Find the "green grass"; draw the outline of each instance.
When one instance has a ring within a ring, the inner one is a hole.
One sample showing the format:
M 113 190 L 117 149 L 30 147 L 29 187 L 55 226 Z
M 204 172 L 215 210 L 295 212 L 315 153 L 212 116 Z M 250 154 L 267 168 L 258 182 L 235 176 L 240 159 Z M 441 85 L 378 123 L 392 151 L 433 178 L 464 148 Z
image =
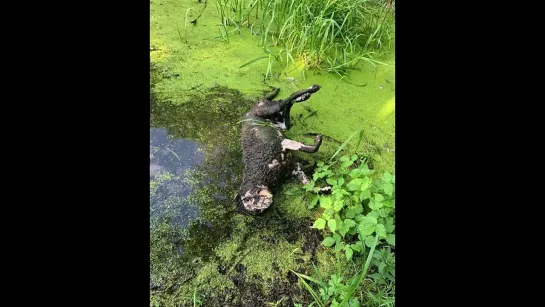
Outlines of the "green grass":
M 287 67 L 291 65 L 304 67 L 310 69 L 314 68 L 342 75 L 349 69 L 353 68 L 363 61 L 373 63 L 379 63 L 375 58 L 384 47 L 391 47 L 394 39 L 394 19 L 390 8 L 386 3 L 364 0 L 215 0 L 216 6 L 221 17 L 220 26 L 224 29 L 221 36 L 228 40 L 227 27 L 231 26 L 240 32 L 241 27 L 250 28 L 252 33 L 260 37 L 259 44 L 267 54 L 271 53 L 269 48 L 276 47 L 280 48 L 275 56 Z

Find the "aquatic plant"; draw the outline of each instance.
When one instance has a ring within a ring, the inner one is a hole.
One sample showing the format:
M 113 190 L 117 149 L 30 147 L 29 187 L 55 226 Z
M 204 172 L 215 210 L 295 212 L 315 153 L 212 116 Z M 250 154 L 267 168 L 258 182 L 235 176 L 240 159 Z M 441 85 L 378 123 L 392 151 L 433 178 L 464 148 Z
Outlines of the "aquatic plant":
M 260 37 L 259 45 L 263 47 L 266 53 L 271 53 L 269 47 L 277 46 L 282 48 L 275 57 L 279 60 L 285 59 L 284 65 L 304 66 L 308 68 L 316 68 L 342 75 L 348 69 L 353 68 L 362 60 L 377 64 L 375 57 L 377 51 L 393 42 L 394 30 L 394 19 L 391 13 L 391 7 L 381 2 L 365 0 L 215 0 L 216 6 L 221 18 L 222 37 L 227 38 L 227 26 L 233 26 L 240 32 L 241 27 L 248 27 L 252 33 Z M 252 59 L 246 65 L 258 59 Z M 272 59 L 269 55 L 269 64 Z

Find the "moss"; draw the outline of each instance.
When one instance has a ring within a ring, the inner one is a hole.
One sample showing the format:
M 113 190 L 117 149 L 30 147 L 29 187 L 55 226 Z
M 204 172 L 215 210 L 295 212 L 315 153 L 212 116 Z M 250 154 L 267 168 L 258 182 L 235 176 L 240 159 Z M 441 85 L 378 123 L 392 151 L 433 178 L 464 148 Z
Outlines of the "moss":
M 304 218 L 308 217 L 312 215 L 312 210 L 308 209 L 309 196 L 302 193 L 300 190 L 302 184 L 299 182 L 292 182 L 283 185 L 279 192 L 275 196 L 275 204 L 279 209 L 284 211 L 288 215 L 292 217 L 299 218 Z
M 192 285 L 202 290 L 200 291 L 205 293 L 205 289 L 212 289 L 219 292 L 227 288 L 234 288 L 233 282 L 232 282 L 227 275 L 223 275 L 218 272 L 219 262 L 212 261 L 205 264 L 198 272 L 194 281 L 192 281 Z

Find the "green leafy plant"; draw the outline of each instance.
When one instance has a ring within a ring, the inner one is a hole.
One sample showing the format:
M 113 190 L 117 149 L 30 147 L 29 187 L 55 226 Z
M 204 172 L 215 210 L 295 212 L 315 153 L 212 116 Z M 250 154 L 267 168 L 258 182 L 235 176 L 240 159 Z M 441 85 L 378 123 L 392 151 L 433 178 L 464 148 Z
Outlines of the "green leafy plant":
M 380 180 L 374 178 L 375 171 L 370 169 L 365 158 L 355 154 L 351 156 L 345 155 L 338 160 L 328 163 L 318 162 L 318 166 L 309 184 L 304 187 L 305 190 L 314 194 L 309 204 L 309 208 L 313 208 L 318 204 L 323 210 L 321 216 L 313 223 L 313 228 L 324 230 L 329 234 L 321 243 L 327 247 L 334 246 L 337 251 L 344 250 L 347 260 L 352 259 L 354 253 L 362 253 L 364 245 L 371 246 L 374 234 L 383 239 L 389 244 L 395 246 L 394 220 L 395 206 L 395 176 L 386 171 Z M 331 195 L 321 195 L 324 185 L 329 185 L 331 189 Z
M 319 306 L 326 306 L 337 307 L 341 306 L 356 307 L 361 306 L 360 300 L 353 294 L 360 285 L 362 281 L 366 276 L 372 260 L 375 253 L 375 249 L 379 240 L 379 236 L 377 234 L 370 246 L 370 250 L 366 260 L 363 264 L 362 270 L 350 278 L 344 277 L 340 269 L 340 262 L 337 258 L 337 263 L 339 268 L 336 274 L 331 275 L 327 283 L 319 279 L 315 278 L 299 273 L 292 271 L 295 275 L 296 274 L 303 285 L 312 296 L 314 298 L 314 302 Z M 307 280 L 319 286 L 318 294 L 306 281 Z M 365 246 L 361 252 L 365 253 Z
M 373 278 L 378 285 L 385 284 L 389 282 L 395 282 L 395 257 L 390 248 L 388 247 L 378 251 L 378 252 L 374 254 L 371 264 L 376 268 L 376 272 L 368 276 Z

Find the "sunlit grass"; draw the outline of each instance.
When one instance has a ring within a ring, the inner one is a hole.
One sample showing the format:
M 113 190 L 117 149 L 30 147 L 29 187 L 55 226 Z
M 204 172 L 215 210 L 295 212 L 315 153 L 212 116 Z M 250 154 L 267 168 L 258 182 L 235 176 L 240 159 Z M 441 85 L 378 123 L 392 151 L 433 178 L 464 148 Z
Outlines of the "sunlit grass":
M 221 18 L 220 31 L 223 39 L 228 41 L 228 27 L 234 27 L 233 33 L 243 27 L 249 28 L 251 33 L 259 36 L 259 44 L 267 53 L 271 54 L 269 47 L 276 46 L 281 50 L 273 56 L 287 66 L 301 60 L 308 69 L 315 68 L 341 75 L 348 69 L 353 68 L 363 60 L 375 64 L 377 57 L 383 49 L 392 47 L 394 36 L 394 19 L 391 6 L 378 1 L 359 0 L 214 0 Z M 250 63 L 256 59 L 249 59 Z

